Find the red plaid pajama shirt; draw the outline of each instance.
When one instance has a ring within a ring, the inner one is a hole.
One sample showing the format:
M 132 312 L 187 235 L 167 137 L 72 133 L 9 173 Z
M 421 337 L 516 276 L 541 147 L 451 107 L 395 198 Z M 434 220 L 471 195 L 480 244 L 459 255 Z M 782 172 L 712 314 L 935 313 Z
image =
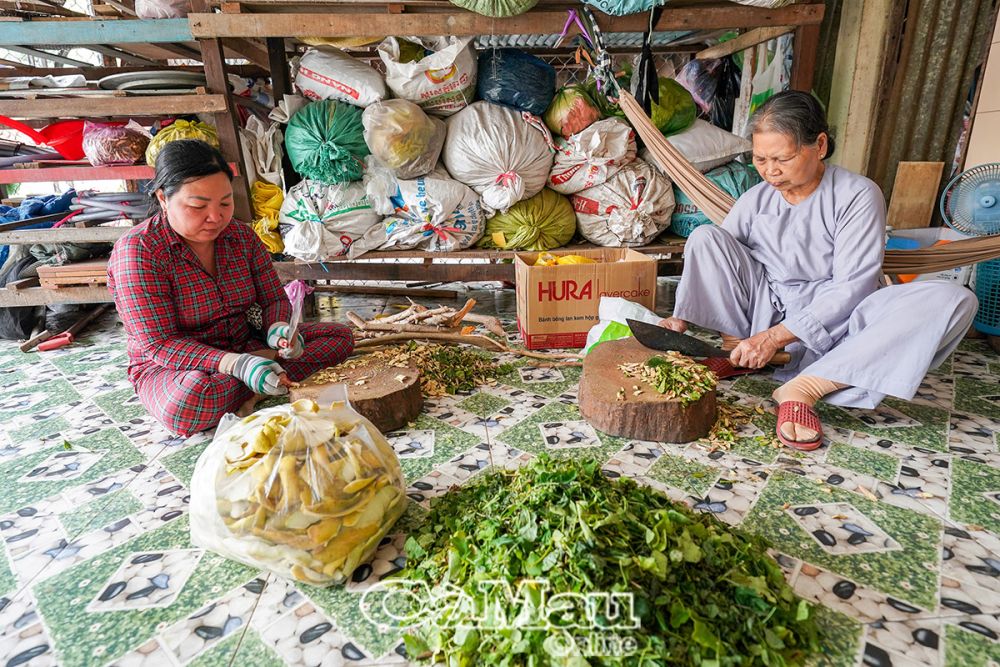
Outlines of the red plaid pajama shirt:
M 252 351 L 268 347 L 262 340 L 252 337 L 246 314 L 252 304 L 261 306 L 264 332 L 273 322 L 290 320 L 291 307 L 268 253 L 249 225 L 233 221 L 215 241 L 217 276 L 213 278 L 203 267 L 196 255 L 159 215 L 133 228 L 115 244 L 108 266 L 108 284 L 127 334 L 128 374 L 144 407 L 170 430 L 184 436 L 216 426 L 224 413 L 234 411 L 254 394 L 242 381 L 217 371 L 224 353 Z M 353 335 L 348 327 L 334 323 L 306 323 L 299 328 L 305 340 L 305 353 L 297 360 L 278 360 L 292 381 L 299 381 L 321 368 L 341 362 L 353 349 Z

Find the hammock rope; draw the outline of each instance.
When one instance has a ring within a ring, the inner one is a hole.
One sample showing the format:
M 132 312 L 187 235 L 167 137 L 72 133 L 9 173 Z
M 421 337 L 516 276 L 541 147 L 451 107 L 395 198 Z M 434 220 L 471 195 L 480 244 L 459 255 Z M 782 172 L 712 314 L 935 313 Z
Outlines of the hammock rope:
M 649 150 L 653 159 L 662 170 L 702 211 L 714 224 L 721 224 L 736 201 L 701 173 L 660 133 L 635 99 L 628 91 L 620 90 L 619 105 Z M 887 274 L 922 274 L 943 271 L 1000 257 L 1000 235 L 988 237 L 971 238 L 931 247 L 912 250 L 886 250 L 882 270 Z

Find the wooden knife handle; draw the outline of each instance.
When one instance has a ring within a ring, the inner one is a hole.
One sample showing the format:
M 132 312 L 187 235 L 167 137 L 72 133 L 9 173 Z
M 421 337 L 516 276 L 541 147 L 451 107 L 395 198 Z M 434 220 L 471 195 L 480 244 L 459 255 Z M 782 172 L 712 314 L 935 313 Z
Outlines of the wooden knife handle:
M 787 364 L 791 360 L 791 356 L 789 353 L 781 351 L 776 353 L 775 354 L 768 363 L 774 365 L 783 365 Z

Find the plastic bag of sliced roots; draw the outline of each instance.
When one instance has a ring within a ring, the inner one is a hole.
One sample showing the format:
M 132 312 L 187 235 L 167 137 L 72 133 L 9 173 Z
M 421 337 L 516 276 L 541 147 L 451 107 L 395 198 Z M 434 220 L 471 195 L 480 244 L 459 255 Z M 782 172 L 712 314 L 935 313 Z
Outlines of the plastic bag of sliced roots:
M 637 160 L 625 166 L 605 183 L 574 194 L 571 199 L 576 212 L 579 232 L 591 243 L 604 246 L 639 246 L 649 243 L 669 226 L 675 202 L 671 182 L 642 160 Z
M 391 170 L 399 179 L 410 179 L 427 174 L 436 166 L 445 140 L 446 128 L 442 120 L 429 117 L 417 105 L 405 100 L 392 99 L 365 108 L 362 118 L 365 140 L 374 157 Z
M 378 247 L 384 239 L 381 234 L 381 216 L 371 208 L 364 185 L 360 182 L 330 184 L 308 179 L 291 188 L 283 201 L 279 215 L 279 221 L 286 254 L 305 261 L 320 262 L 346 254 L 353 258 Z
M 451 176 L 480 193 L 484 207 L 490 215 L 496 211 L 506 211 L 517 202 L 535 195 L 545 186 L 552 163 L 555 147 L 548 129 L 538 117 L 506 107 L 485 102 L 477 102 L 447 120 L 448 132 L 441 158 Z
M 191 484 L 191 542 L 232 559 L 304 583 L 322 586 L 344 582 L 358 566 L 368 560 L 406 507 L 405 484 L 396 455 L 384 436 L 346 402 L 346 388 L 338 384 L 331 393 L 339 399 L 322 405 L 308 399 L 262 410 L 226 428 L 220 426 L 213 441 L 197 460 Z
M 568 195 L 604 183 L 625 165 L 635 160 L 637 148 L 634 131 L 626 122 L 616 118 L 609 118 L 597 122 L 567 139 L 557 138 L 555 159 L 547 183 L 548 187 L 557 192 Z

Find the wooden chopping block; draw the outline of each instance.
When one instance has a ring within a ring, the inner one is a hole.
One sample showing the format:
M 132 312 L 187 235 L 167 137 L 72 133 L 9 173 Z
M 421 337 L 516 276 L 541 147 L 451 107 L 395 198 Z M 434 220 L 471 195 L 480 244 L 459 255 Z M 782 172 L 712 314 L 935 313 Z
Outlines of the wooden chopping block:
M 420 385 L 420 372 L 414 368 L 401 368 L 371 364 L 355 368 L 333 368 L 320 371 L 306 379 L 298 386 L 290 389 L 289 395 L 291 402 L 305 397 L 317 401 L 325 389 L 334 384 L 347 384 L 349 401 L 355 410 L 368 419 L 383 433 L 400 429 L 417 418 L 423 407 L 423 396 Z M 337 376 L 324 380 L 321 376 L 331 376 L 334 372 Z
M 618 367 L 624 363 L 644 363 L 658 353 L 641 345 L 634 337 L 606 342 L 597 346 L 584 358 L 582 376 L 579 387 L 579 408 L 584 419 L 595 428 L 608 434 L 639 440 L 676 443 L 691 442 L 707 435 L 716 420 L 716 391 L 705 394 L 701 399 L 684 406 L 677 400 L 666 399 L 653 388 L 637 378 L 627 378 Z M 643 392 L 637 396 L 633 395 L 633 385 L 638 385 Z M 620 388 L 625 389 L 623 401 L 617 399 Z

